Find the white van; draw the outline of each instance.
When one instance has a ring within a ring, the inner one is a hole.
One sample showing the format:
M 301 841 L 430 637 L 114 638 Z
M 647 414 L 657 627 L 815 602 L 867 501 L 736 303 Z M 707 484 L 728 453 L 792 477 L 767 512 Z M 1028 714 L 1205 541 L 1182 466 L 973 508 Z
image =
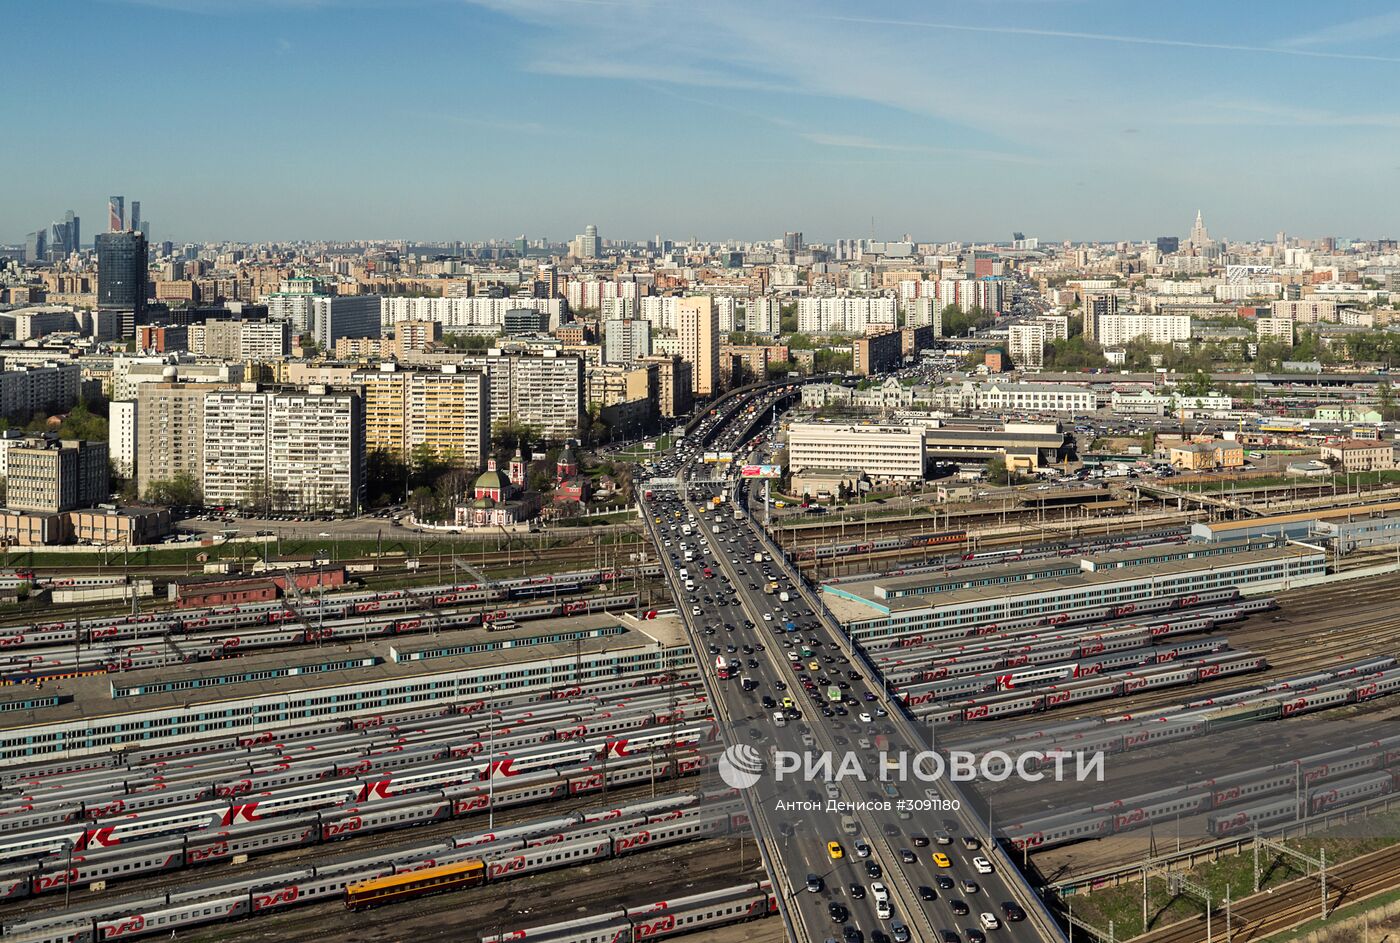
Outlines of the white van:
M 785 727 L 787 723 L 787 719 L 786 714 L 782 711 L 775 711 L 773 714 L 773 722 L 778 727 Z

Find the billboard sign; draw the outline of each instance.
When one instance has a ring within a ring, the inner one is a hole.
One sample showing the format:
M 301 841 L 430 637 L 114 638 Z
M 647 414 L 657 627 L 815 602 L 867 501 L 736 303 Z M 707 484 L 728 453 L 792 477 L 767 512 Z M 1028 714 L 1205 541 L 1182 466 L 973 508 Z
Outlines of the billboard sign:
M 777 465 L 743 465 L 741 472 L 741 476 L 746 479 L 777 479 L 782 477 L 782 467 Z

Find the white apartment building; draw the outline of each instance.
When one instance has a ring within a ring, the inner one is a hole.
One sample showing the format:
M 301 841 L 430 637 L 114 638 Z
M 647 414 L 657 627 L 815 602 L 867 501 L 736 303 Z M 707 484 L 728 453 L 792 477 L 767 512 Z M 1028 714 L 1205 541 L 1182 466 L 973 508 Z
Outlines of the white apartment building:
M 135 400 L 113 401 L 109 405 L 109 456 L 117 474 L 125 478 L 130 478 L 135 474 L 136 451 L 136 412 L 137 404 Z
M 1101 314 L 1097 319 L 1096 342 L 1105 347 L 1121 346 L 1135 340 L 1143 339 L 1153 343 L 1170 343 L 1191 339 L 1191 318 L 1187 315 L 1142 314 L 1136 313 L 1119 313 L 1115 314 Z
M 918 427 L 890 426 L 840 425 L 824 423 L 793 423 L 788 430 L 788 465 L 793 472 L 824 470 L 859 470 L 874 480 L 916 480 L 924 477 L 924 430 Z
M 286 392 L 257 391 L 256 385 L 248 384 L 238 391 L 214 392 L 204 397 L 204 497 L 206 504 L 268 508 L 272 510 L 353 513 L 363 500 L 365 462 L 364 419 L 358 392 L 328 392 L 322 387 Z
M 1255 319 L 1255 328 L 1257 337 L 1261 340 L 1270 339 L 1280 341 L 1289 345 L 1294 344 L 1294 332 L 1295 322 L 1287 317 L 1263 317 Z
M 1047 327 L 1044 323 L 1032 321 L 1012 325 L 1008 331 L 1008 350 L 1012 363 L 1016 368 L 1026 371 L 1037 371 L 1043 368 L 1044 360 L 1044 350 L 1048 337 Z
M 577 437 L 584 408 L 584 362 L 578 357 L 547 351 L 540 355 L 518 354 L 492 350 L 485 355 L 470 355 L 462 358 L 462 367 L 479 369 L 488 375 L 490 406 L 489 417 L 492 424 L 506 423 L 530 426 L 545 438 L 556 441 Z
M 906 326 L 913 327 L 921 327 L 928 326 L 932 328 L 935 337 L 943 337 L 942 320 L 942 313 L 943 307 L 939 305 L 937 297 L 916 297 L 906 301 Z
M 1273 318 L 1281 318 L 1299 323 L 1311 324 L 1321 322 L 1337 321 L 1337 302 L 1332 300 L 1279 300 L 1272 303 Z
M 749 297 L 742 300 L 742 329 L 752 332 L 773 335 L 779 334 L 781 330 L 781 300 L 771 297 Z
M 797 301 L 798 330 L 805 333 L 834 333 L 865 334 L 871 325 L 881 325 L 893 328 L 897 321 L 897 300 L 892 297 L 842 297 L 802 298 Z
M 522 307 L 549 314 L 551 329 L 559 324 L 564 310 L 563 299 L 459 297 L 429 297 L 423 298 L 383 297 L 378 300 L 381 329 L 387 333 L 393 325 L 403 321 L 433 321 L 441 324 L 445 333 L 469 333 L 472 328 L 498 328 L 504 325 L 506 311 Z

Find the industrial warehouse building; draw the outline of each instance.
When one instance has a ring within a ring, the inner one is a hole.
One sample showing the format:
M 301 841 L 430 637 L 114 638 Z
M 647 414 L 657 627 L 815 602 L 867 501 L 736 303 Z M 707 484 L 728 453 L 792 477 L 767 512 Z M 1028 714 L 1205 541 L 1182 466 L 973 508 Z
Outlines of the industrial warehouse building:
M 483 633 L 480 629 L 442 632 L 431 641 L 385 638 L 322 649 L 292 659 L 281 653 L 59 681 L 43 688 L 57 703 L 6 713 L 0 723 L 0 765 L 59 755 L 67 757 L 105 752 L 127 744 L 151 745 L 218 734 L 245 734 L 313 720 L 347 720 L 354 716 L 501 692 L 533 692 L 541 698 L 571 687 L 634 672 L 683 673 L 695 670 L 695 658 L 678 616 L 644 620 L 629 616 L 597 614 L 535 621 L 521 627 Z
M 1322 575 L 1325 571 L 1325 554 L 1303 547 L 1285 547 L 1116 568 L 1036 581 L 996 597 L 985 588 L 957 590 L 929 598 L 926 594 L 893 595 L 877 581 L 822 586 L 822 599 L 855 642 L 896 635 L 967 627 L 1113 605 L 1231 587 L 1259 591 L 1285 588 L 1291 580 Z
M 1333 533 L 1322 529 L 1324 523 L 1345 530 L 1366 521 L 1388 518 L 1400 518 L 1400 502 L 1386 502 L 1377 504 L 1319 509 L 1302 512 L 1222 522 L 1198 522 L 1192 524 L 1192 539 L 1214 542 L 1249 540 L 1267 537 L 1282 539 L 1305 540 L 1311 537 Z M 1386 528 L 1378 523 L 1357 531 L 1383 532 Z

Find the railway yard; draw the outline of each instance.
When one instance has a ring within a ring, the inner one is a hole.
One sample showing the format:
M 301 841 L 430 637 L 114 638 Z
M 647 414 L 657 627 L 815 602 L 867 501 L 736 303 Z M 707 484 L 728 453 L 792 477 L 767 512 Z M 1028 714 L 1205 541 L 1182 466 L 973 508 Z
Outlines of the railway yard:
M 695 651 L 684 630 L 725 592 L 698 575 L 672 600 L 656 564 L 590 568 L 587 554 L 557 554 L 557 571 L 476 579 L 369 580 L 322 594 L 293 588 L 278 600 L 120 612 L 96 604 L 46 610 L 40 618 L 0 626 L 0 940 L 51 943 L 177 935 L 182 941 L 258 941 L 332 934 L 359 940 L 544 940 L 641 939 L 702 930 L 718 939 L 781 939 L 785 923 L 769 918 L 790 891 L 769 887 L 743 801 L 715 773 L 726 732 L 705 690 L 712 659 Z M 1390 602 L 1400 587 L 1394 571 L 1336 582 L 1318 579 L 1328 560 L 1309 546 L 1262 540 L 1204 550 L 1177 519 L 1121 528 L 1088 519 L 1072 532 L 1044 533 L 1037 509 L 1024 510 L 1024 533 L 974 536 L 976 526 L 1003 526 L 1001 513 L 936 529 L 927 520 L 886 522 L 857 542 L 832 529 L 787 547 L 863 657 L 890 701 L 942 751 L 1002 752 L 1032 771 L 1047 771 L 1057 757 L 1103 755 L 1102 780 L 975 783 L 1001 844 L 1036 885 L 1068 885 L 1157 857 L 1381 802 L 1400 788 L 1400 615 Z M 740 664 L 771 631 L 760 623 L 718 640 Z M 1244 903 L 1257 931 L 1281 919 L 1265 905 Z M 1204 938 L 1185 926 L 1151 933 L 1163 943 Z M 1353 868 L 1352 897 L 1375 882 L 1374 869 Z M 1387 562 L 1383 549 L 1348 561 L 1353 567 Z

